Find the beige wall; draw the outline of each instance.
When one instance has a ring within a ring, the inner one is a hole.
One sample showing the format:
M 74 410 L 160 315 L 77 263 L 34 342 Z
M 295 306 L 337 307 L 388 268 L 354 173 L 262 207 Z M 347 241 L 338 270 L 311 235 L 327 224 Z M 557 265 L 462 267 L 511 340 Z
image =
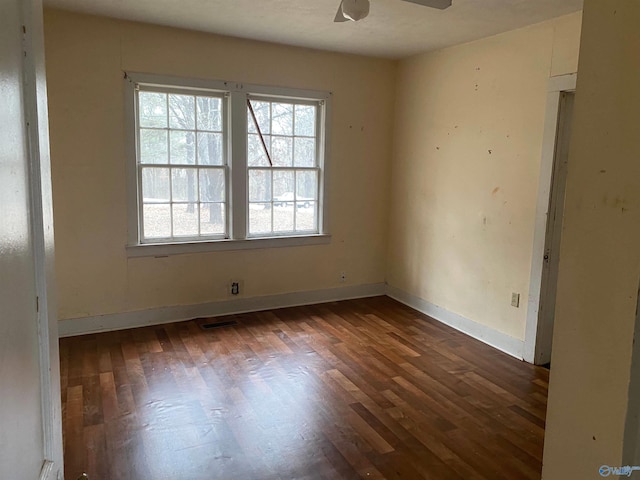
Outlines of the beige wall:
M 387 280 L 390 285 L 457 314 L 521 340 L 524 336 L 538 179 L 541 155 L 547 84 L 549 76 L 576 72 L 581 15 L 577 13 L 540 24 L 462 45 L 416 56 L 400 62 L 398 75 L 394 148 L 392 169 L 391 206 Z M 511 307 L 511 292 L 521 293 L 520 308 Z
M 228 298 L 226 285 L 231 278 L 244 280 L 245 297 L 384 282 L 389 195 L 388 182 L 396 64 L 391 61 L 314 51 L 50 10 L 45 17 L 47 72 L 50 103 L 51 143 L 56 234 L 56 258 L 61 319 L 132 311 L 164 306 L 197 304 Z M 333 91 L 333 108 L 330 183 L 330 229 L 333 237 L 330 245 L 171 256 L 167 258 L 126 258 L 125 247 L 127 239 L 124 109 L 123 104 L 123 70 Z M 339 284 L 339 271 L 347 271 L 347 283 Z
M 522 340 L 526 310 L 509 307 L 511 290 L 522 293 L 521 305 L 526 306 L 547 77 L 576 71 L 580 14 L 402 61 L 396 84 L 392 62 L 290 48 L 48 10 L 46 28 L 60 313 L 65 318 L 226 299 L 225 286 L 230 276 L 244 278 L 249 296 L 338 286 L 338 271 L 347 269 L 350 285 L 383 281 L 386 237 L 388 241 L 388 280 L 394 286 Z M 173 256 L 165 259 L 126 259 L 126 224 L 122 73 L 124 69 L 215 78 L 334 91 L 331 206 L 333 241 L 328 246 Z M 640 147 L 637 130 L 640 123 L 640 64 L 636 61 L 640 37 L 640 3 L 585 0 L 585 16 L 565 211 L 543 478 L 600 478 L 596 470 L 601 464 L 620 465 L 640 267 Z M 394 85 L 397 90 L 394 152 L 390 147 Z M 392 171 L 391 195 L 386 183 L 390 164 Z M 386 223 L 390 200 L 389 230 Z
M 597 479 L 599 465 L 620 466 L 632 350 L 640 273 L 640 102 L 640 64 L 637 59 L 640 48 L 640 2 L 586 0 L 573 130 L 567 184 L 556 315 L 543 476 L 545 480 L 573 478 Z

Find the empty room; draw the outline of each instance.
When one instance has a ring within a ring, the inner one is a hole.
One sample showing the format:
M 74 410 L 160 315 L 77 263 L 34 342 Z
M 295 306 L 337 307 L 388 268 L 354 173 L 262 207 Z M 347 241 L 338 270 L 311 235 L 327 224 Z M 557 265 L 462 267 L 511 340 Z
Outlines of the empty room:
M 636 342 L 640 260 L 639 81 L 640 3 L 635 0 L 328 0 L 146 1 L 6 0 L 0 91 L 7 100 L 0 120 L 0 196 L 5 224 L 0 235 L 0 328 L 0 478 L 49 480 L 226 479 L 544 479 L 640 476 L 640 351 Z

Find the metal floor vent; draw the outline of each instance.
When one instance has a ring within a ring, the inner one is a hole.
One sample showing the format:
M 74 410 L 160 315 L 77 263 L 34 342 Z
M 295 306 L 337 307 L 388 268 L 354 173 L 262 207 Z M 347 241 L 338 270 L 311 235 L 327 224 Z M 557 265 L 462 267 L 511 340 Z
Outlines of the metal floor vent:
M 228 321 L 221 321 L 217 322 L 205 323 L 200 324 L 200 328 L 204 330 L 206 330 L 230 326 L 235 326 L 239 323 L 235 320 L 230 320 Z

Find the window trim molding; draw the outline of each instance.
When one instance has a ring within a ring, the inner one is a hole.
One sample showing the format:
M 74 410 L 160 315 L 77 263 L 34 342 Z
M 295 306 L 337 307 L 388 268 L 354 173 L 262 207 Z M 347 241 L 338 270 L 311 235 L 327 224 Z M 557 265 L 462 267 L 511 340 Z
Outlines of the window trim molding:
M 272 248 L 307 246 L 329 244 L 332 236 L 328 234 L 314 234 L 308 235 L 273 237 L 253 237 L 245 239 L 226 239 L 211 241 L 145 244 L 126 245 L 127 257 L 166 257 L 171 255 L 182 254 L 204 253 L 209 252 Z
M 250 84 L 238 82 L 153 74 L 125 71 L 124 76 L 124 113 L 127 204 L 127 238 L 126 251 L 128 257 L 166 256 L 178 254 L 251 249 L 315 245 L 330 243 L 328 186 L 330 158 L 331 103 L 332 93 L 324 91 Z M 228 153 L 229 185 L 228 232 L 231 238 L 167 243 L 142 243 L 139 237 L 139 203 L 138 192 L 136 100 L 135 91 L 137 84 L 154 86 L 165 85 L 169 88 L 229 93 L 228 138 Z M 260 97 L 307 100 L 323 102 L 318 123 L 325 128 L 319 128 L 318 144 L 319 164 L 321 173 L 319 181 L 318 233 L 260 237 L 248 237 L 248 182 L 245 175 L 232 174 L 234 169 L 248 172 L 246 153 L 233 157 L 236 151 L 247 152 L 246 99 L 253 95 Z M 233 207 L 242 204 L 244 208 Z

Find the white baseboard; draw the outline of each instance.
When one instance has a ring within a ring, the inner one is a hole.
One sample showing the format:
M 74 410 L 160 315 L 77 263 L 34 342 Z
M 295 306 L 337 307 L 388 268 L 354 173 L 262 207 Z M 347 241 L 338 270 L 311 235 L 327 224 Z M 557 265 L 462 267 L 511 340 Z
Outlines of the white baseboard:
M 164 307 L 146 310 L 61 320 L 59 324 L 59 337 L 66 337 L 168 323 L 196 318 L 217 316 L 250 312 L 280 308 L 321 303 L 382 295 L 386 294 L 386 284 L 373 284 L 343 287 L 321 290 L 299 292 L 247 298 L 233 299 L 202 304 Z
M 49 460 L 44 460 L 38 480 L 56 480 L 62 476 L 59 475 L 59 471 L 55 469 L 55 463 Z
M 59 324 L 59 337 L 66 337 L 176 322 L 195 318 L 210 317 L 321 303 L 382 295 L 386 295 L 449 326 L 519 359 L 523 358 L 524 342 L 440 307 L 397 288 L 380 283 L 374 284 L 342 287 L 329 289 L 281 294 L 248 298 L 232 299 L 202 304 L 164 307 L 146 310 L 61 320 Z
M 480 341 L 521 360 L 523 360 L 524 342 L 489 327 L 466 318 L 404 291 L 388 285 L 385 293 L 390 297 L 455 329 Z

